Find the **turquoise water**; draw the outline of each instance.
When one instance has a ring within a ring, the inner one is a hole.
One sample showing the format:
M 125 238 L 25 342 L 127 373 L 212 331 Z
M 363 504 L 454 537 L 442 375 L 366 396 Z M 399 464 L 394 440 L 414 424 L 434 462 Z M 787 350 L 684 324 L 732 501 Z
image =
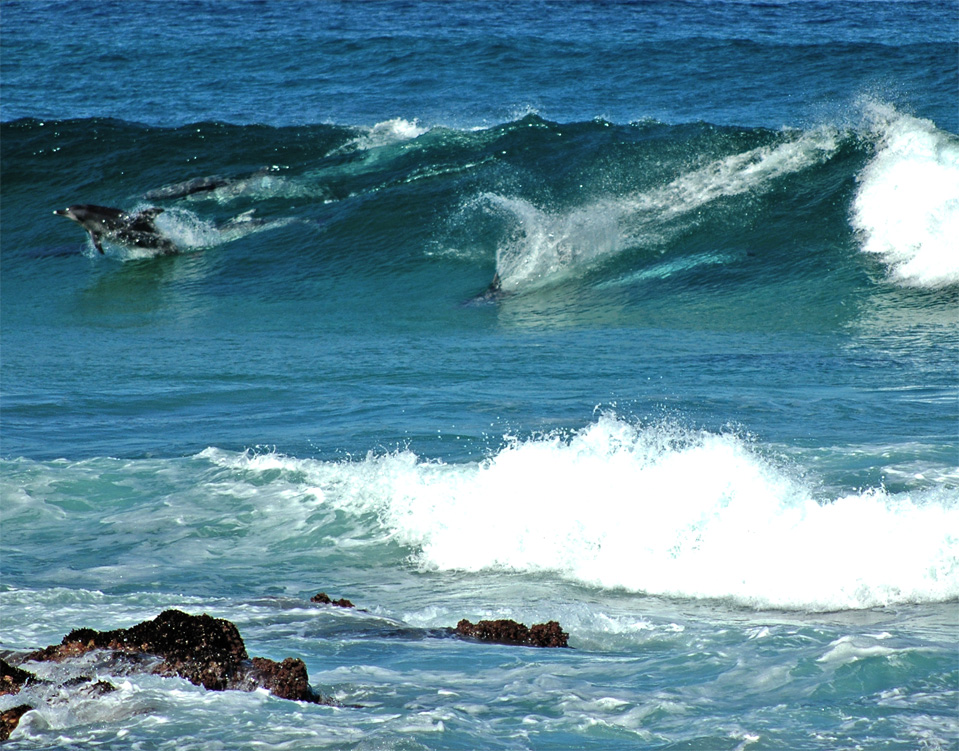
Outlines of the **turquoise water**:
M 9 747 L 351 748 L 948 749 L 958 743 L 959 449 L 956 365 L 959 352 L 959 156 L 955 4 L 931 2 L 759 3 L 163 3 L 1 3 L 2 38 L 0 380 L 0 649 L 15 653 L 57 642 L 73 627 L 122 628 L 174 607 L 234 620 L 253 655 L 303 658 L 315 688 L 359 709 L 303 706 L 261 694 L 210 693 L 179 680 L 130 674 L 101 654 L 80 665 L 26 666 L 59 679 L 94 671 L 119 688 L 104 698 L 34 687 L 0 707 L 33 701 Z M 171 257 L 106 238 L 102 256 L 81 229 L 51 212 L 76 203 L 163 209 L 156 226 L 180 251 Z M 534 650 L 462 642 L 442 636 L 461 619 L 560 620 L 573 650 Z M 316 591 L 351 599 L 361 611 L 310 605 Z M 185 182 L 212 175 L 216 188 L 185 195 Z

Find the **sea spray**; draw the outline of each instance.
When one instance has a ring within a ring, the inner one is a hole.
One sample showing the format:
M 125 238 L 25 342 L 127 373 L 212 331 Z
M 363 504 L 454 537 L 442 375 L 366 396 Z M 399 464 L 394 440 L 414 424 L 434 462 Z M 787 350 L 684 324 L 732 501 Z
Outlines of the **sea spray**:
M 907 286 L 930 288 L 959 284 L 959 138 L 937 128 L 931 121 L 900 113 L 890 105 L 872 102 L 865 107 L 868 132 L 876 142 L 875 154 L 858 178 L 858 188 L 851 210 L 851 224 L 861 236 L 863 251 L 881 256 L 895 282 Z
M 416 121 L 409 121 L 402 118 L 393 118 L 387 121 L 376 123 L 373 127 L 361 129 L 361 133 L 344 148 L 353 148 L 357 150 L 371 150 L 413 140 L 426 133 L 430 130 L 422 126 Z
M 478 203 L 504 219 L 504 236 L 496 251 L 496 267 L 502 289 L 512 291 L 556 283 L 585 272 L 598 262 L 634 247 L 659 253 L 682 232 L 702 221 L 702 208 L 718 200 L 752 193 L 758 195 L 772 190 L 780 179 L 818 166 L 828 161 L 840 148 L 841 136 L 834 128 L 822 128 L 813 131 L 784 133 L 781 142 L 723 156 L 681 173 L 664 185 L 621 195 L 602 196 L 565 210 L 551 210 L 538 207 L 528 199 L 494 193 L 483 193 Z
M 748 607 L 820 610 L 854 609 L 913 602 L 940 602 L 959 596 L 959 538 L 951 532 L 959 523 L 959 505 L 946 488 L 891 494 L 878 487 L 824 497 L 739 436 L 686 430 L 670 424 L 638 425 L 607 415 L 579 431 L 514 440 L 483 462 L 453 465 L 421 459 L 410 451 L 368 456 L 360 461 L 326 463 L 277 457 L 207 454 L 215 462 L 241 463 L 247 471 L 281 465 L 305 474 L 302 492 L 355 517 L 376 513 L 388 537 L 409 547 L 419 567 L 432 570 L 543 572 L 592 586 L 687 598 L 727 599 Z M 356 528 L 369 545 L 369 526 Z

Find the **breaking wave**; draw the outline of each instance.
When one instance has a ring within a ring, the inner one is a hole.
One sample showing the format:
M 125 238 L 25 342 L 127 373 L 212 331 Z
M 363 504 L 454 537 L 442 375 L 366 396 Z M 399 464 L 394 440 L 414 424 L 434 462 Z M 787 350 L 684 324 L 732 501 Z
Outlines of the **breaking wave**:
M 903 603 L 947 601 L 959 596 L 959 491 L 947 485 L 894 495 L 879 487 L 821 496 L 739 436 L 686 431 L 671 425 L 640 426 L 608 414 L 579 431 L 514 441 L 483 462 L 460 465 L 426 461 L 407 451 L 339 463 L 292 459 L 274 454 L 232 454 L 209 448 L 202 456 L 211 462 L 253 475 L 294 473 L 301 478 L 301 492 L 312 501 L 355 515 L 376 514 L 387 537 L 411 548 L 416 564 L 427 569 L 470 571 L 495 570 L 550 573 L 588 585 L 671 597 L 721 599 L 750 607 L 813 610 L 859 609 Z
M 875 154 L 857 178 L 858 187 L 851 211 L 851 224 L 861 236 L 863 251 L 878 255 L 889 268 L 891 277 L 895 282 L 909 286 L 933 288 L 959 284 L 959 138 L 936 128 L 932 122 L 902 114 L 888 105 L 872 103 L 866 109 L 868 126 L 876 145 Z

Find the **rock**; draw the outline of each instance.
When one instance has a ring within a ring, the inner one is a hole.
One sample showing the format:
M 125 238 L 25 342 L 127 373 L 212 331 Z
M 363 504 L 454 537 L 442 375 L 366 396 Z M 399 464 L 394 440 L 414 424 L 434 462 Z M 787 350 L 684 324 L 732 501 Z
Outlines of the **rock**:
M 458 636 L 503 644 L 542 647 L 568 647 L 568 634 L 562 630 L 558 622 L 553 621 L 543 624 L 537 624 L 529 628 L 522 624 L 509 619 L 490 621 L 480 621 L 475 624 L 464 618 L 458 623 L 454 633 Z
M 530 627 L 530 641 L 532 646 L 548 648 L 564 648 L 568 647 L 568 642 L 569 634 L 563 631 L 559 623 L 555 621 L 550 621 L 543 624 L 536 624 Z
M 115 686 L 107 681 L 101 680 L 94 682 L 93 678 L 86 676 L 78 676 L 62 683 L 60 687 L 67 688 L 76 688 L 79 693 L 88 696 L 100 696 L 111 693 L 117 690 Z
M 8 740 L 11 734 L 17 727 L 22 716 L 33 708 L 31 705 L 23 704 L 4 711 L 0 715 L 0 741 L 4 741 Z
M 256 684 L 266 688 L 274 695 L 280 698 L 316 703 L 328 703 L 315 693 L 309 684 L 307 671 L 304 661 L 296 658 L 287 658 L 280 663 L 264 658 L 254 657 L 251 662 L 251 674 Z
M 0 658 L 0 695 L 13 695 L 19 693 L 22 687 L 29 682 L 37 680 L 36 676 L 29 672 L 10 665 L 4 660 Z
M 224 690 L 247 656 L 244 644 L 235 625 L 228 621 L 214 618 L 206 614 L 195 616 L 176 610 L 166 610 L 152 621 L 146 621 L 127 629 L 99 632 L 88 628 L 74 629 L 60 643 L 28 655 L 27 660 L 59 662 L 66 658 L 79 656 L 94 649 L 105 649 L 131 654 L 149 654 L 164 657 L 163 662 L 153 671 L 162 675 L 178 676 L 211 690 Z
M 311 597 L 311 602 L 315 603 L 324 604 L 347 608 L 354 608 L 353 603 L 347 599 L 343 598 L 335 601 L 330 598 L 326 593 L 321 592 Z
M 302 660 L 290 658 L 280 663 L 264 658 L 249 659 L 239 631 L 232 622 L 207 615 L 194 616 L 175 610 L 167 610 L 151 621 L 145 621 L 130 628 L 101 632 L 86 628 L 72 630 L 61 643 L 27 655 L 26 660 L 58 661 L 79 656 L 97 648 L 134 656 L 156 655 L 163 661 L 146 669 L 153 673 L 166 676 L 177 676 L 210 690 L 253 690 L 262 687 L 279 697 L 315 703 L 330 703 L 310 689 L 306 668 Z

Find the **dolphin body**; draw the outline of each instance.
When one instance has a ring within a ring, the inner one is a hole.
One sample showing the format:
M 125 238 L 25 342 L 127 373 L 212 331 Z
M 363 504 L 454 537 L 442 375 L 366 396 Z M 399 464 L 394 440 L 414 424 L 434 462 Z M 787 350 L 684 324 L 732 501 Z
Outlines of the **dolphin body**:
M 489 286 L 485 290 L 466 301 L 464 305 L 469 306 L 473 306 L 497 302 L 510 294 L 502 289 L 501 282 L 498 272 L 497 272 Z
M 232 184 L 227 178 L 216 175 L 204 177 L 199 177 L 147 192 L 144 196 L 147 200 L 153 200 L 176 199 L 200 193 L 213 191 Z
M 243 189 L 255 180 L 280 171 L 280 167 L 268 166 L 262 168 L 243 178 L 230 178 L 219 175 L 212 175 L 201 177 L 197 177 L 149 191 L 142 196 L 147 200 L 172 200 L 184 198 L 203 193 L 211 193 L 222 188 Z
M 119 209 L 89 204 L 79 204 L 52 212 L 56 215 L 65 217 L 77 223 L 88 232 L 94 245 L 100 253 L 104 253 L 100 238 L 105 238 L 125 245 L 159 250 L 165 255 L 177 253 L 176 245 L 158 230 L 154 223 L 154 219 L 165 210 L 161 208 L 150 208 L 131 214 Z

